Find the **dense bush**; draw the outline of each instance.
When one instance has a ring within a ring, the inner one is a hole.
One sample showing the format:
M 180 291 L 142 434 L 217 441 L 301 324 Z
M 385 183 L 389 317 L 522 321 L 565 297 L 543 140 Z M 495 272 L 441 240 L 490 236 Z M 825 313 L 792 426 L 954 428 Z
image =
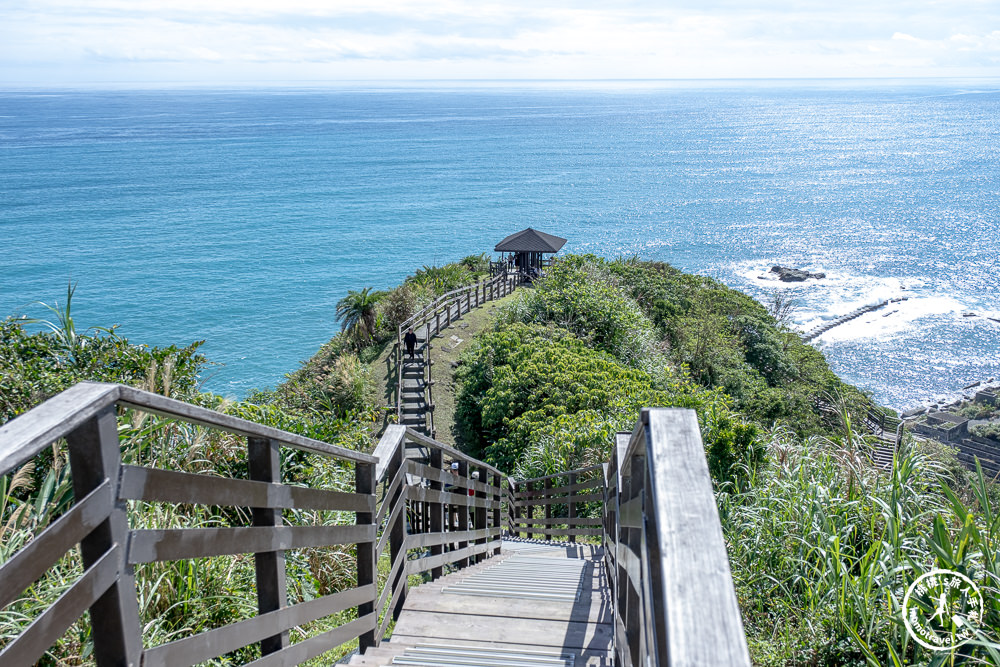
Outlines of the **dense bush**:
M 0 423 L 10 419 L 82 380 L 113 382 L 149 388 L 169 396 L 188 396 L 196 391 L 199 373 L 208 362 L 198 351 L 201 341 L 186 346 L 152 347 L 132 344 L 113 330 L 86 335 L 76 334 L 71 348 L 65 337 L 49 332 L 31 333 L 25 329 L 26 322 L 22 319 L 8 318 L 0 322 Z
M 683 273 L 664 263 L 627 260 L 608 262 L 591 258 L 590 262 L 602 264 L 625 285 L 659 330 L 668 359 L 674 364 L 686 366 L 694 380 L 706 387 L 721 387 L 733 400 L 734 407 L 749 418 L 767 425 L 780 421 L 792 426 L 799 435 L 823 434 L 829 427 L 815 408 L 817 400 L 832 395 L 843 395 L 856 412 L 868 402 L 862 393 L 843 382 L 830 370 L 822 353 L 802 341 L 799 335 L 783 326 L 759 303 L 747 295 L 727 287 L 709 278 Z
M 287 376 L 286 380 L 273 391 L 253 393 L 248 400 L 255 403 L 273 403 L 290 409 L 318 411 L 339 417 L 363 414 L 374 402 L 374 383 L 371 366 L 361 363 L 350 342 L 343 336 L 338 336 L 321 346 L 320 350 L 295 371 Z
M 522 292 L 516 302 L 497 315 L 498 322 L 552 323 L 575 334 L 596 349 L 607 352 L 620 362 L 632 368 L 641 368 L 656 375 L 661 369 L 661 360 L 653 324 L 608 268 L 605 262 L 593 256 L 568 256 L 553 266 L 542 280 L 536 281 L 535 289 Z
M 465 355 L 458 375 L 459 391 L 456 416 L 466 442 L 490 462 L 504 470 L 548 474 L 570 469 L 581 461 L 597 462 L 608 461 L 615 431 L 631 430 L 642 407 L 668 406 L 693 408 L 698 411 L 712 462 L 723 480 L 729 477 L 729 470 L 753 451 L 754 429 L 730 413 L 726 397 L 719 391 L 706 390 L 680 374 L 663 383 L 645 371 L 627 366 L 605 352 L 590 348 L 574 334 L 560 327 L 511 323 L 481 336 Z
M 441 266 L 424 266 L 406 279 L 407 284 L 423 288 L 428 288 L 438 295 L 478 281 L 489 275 L 489 257 L 483 254 L 466 257 L 459 261 Z
M 865 456 L 866 442 L 851 431 L 834 438 L 798 438 L 787 428 L 770 432 L 768 456 L 749 473 L 754 478 L 739 492 L 719 494 L 719 505 L 734 579 L 755 664 L 787 665 L 998 664 L 997 648 L 984 639 L 967 644 L 958 655 L 924 650 L 909 638 L 899 612 L 908 586 L 923 573 L 937 567 L 962 572 L 978 583 L 988 606 L 982 627 L 994 638 L 1000 626 L 1000 570 L 996 557 L 1000 524 L 991 487 L 980 474 L 965 490 L 969 501 L 962 501 L 950 486 L 963 483 L 950 475 L 948 469 L 910 444 L 900 452 L 889 475 L 873 467 Z
M 1000 421 L 987 424 L 981 424 L 973 426 L 970 431 L 974 436 L 1000 441 Z

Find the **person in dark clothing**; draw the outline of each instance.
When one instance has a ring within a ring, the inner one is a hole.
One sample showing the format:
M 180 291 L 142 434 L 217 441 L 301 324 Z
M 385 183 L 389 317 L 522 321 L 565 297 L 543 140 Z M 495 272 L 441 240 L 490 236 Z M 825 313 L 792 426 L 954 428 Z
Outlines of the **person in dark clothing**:
M 410 328 L 407 332 L 404 337 L 404 342 L 406 349 L 407 354 L 412 358 L 414 354 L 415 345 L 417 341 L 417 337 L 412 328 Z

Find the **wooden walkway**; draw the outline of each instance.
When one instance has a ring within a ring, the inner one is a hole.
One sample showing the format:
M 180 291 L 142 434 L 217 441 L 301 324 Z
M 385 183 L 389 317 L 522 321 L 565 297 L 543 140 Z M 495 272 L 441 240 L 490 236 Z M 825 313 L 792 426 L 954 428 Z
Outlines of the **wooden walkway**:
M 402 665 L 431 667 L 460 666 L 549 667 L 594 667 L 611 665 L 612 655 L 613 617 L 611 594 L 601 562 L 602 549 L 589 545 L 513 540 L 503 540 L 501 554 L 411 590 L 390 638 L 362 655 L 354 655 L 347 664 L 371 666 Z

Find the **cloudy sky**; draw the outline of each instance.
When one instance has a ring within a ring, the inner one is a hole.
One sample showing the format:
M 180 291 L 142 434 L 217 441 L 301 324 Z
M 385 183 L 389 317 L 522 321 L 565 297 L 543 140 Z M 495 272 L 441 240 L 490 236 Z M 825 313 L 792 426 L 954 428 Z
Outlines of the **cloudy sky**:
M 810 77 L 1000 77 L 1000 0 L 765 0 L 753 3 L 735 0 L 0 0 L 0 85 L 113 83 L 281 83 L 359 80 L 462 79 L 650 79 Z

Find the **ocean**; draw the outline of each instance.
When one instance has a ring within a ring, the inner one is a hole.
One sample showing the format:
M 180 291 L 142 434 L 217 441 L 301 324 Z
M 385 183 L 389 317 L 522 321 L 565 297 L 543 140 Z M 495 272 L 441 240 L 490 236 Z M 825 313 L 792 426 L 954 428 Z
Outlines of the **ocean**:
M 832 330 L 815 340 L 839 375 L 897 409 L 952 395 L 973 382 L 1000 378 L 1000 320 L 1000 281 L 1000 81 L 810 81 L 361 85 L 309 89 L 145 90 L 36 90 L 0 92 L 0 314 L 45 314 L 33 301 L 63 301 L 68 280 L 79 284 L 73 304 L 77 327 L 118 325 L 131 341 L 162 345 L 205 339 L 204 352 L 216 363 L 205 376 L 205 389 L 238 397 L 277 384 L 337 331 L 334 304 L 350 289 L 390 287 L 420 267 L 488 251 L 505 235 L 529 226 L 569 239 L 564 251 L 660 260 L 714 278 L 766 301 L 775 290 L 785 290 L 796 300 L 795 323 L 804 330 L 877 300 L 909 297 Z M 789 285 L 765 277 L 773 264 L 826 272 L 824 280 Z

